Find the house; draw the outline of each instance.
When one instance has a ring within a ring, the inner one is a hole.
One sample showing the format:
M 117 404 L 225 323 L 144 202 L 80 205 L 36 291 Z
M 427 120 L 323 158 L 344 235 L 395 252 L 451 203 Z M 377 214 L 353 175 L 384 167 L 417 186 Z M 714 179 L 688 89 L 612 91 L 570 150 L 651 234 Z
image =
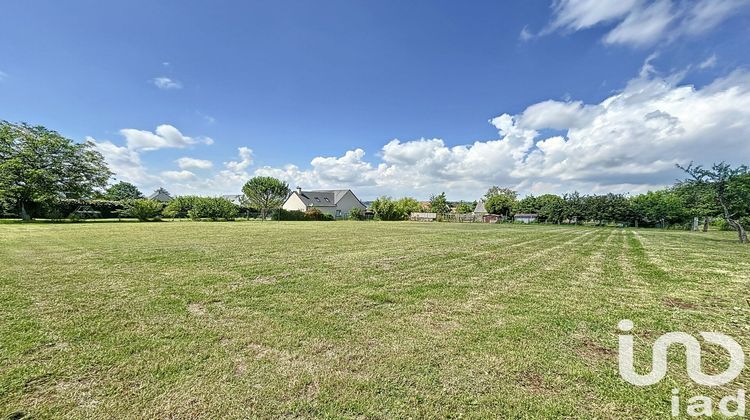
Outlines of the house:
M 304 191 L 298 186 L 289 196 L 283 204 L 282 209 L 290 211 L 306 211 L 312 208 L 317 208 L 323 213 L 332 215 L 336 218 L 348 218 L 351 209 L 359 208 L 364 214 L 366 207 L 354 194 L 351 190 L 326 190 Z
M 528 214 L 520 213 L 514 215 L 514 222 L 527 223 L 525 224 L 536 222 L 538 218 L 538 214 Z
M 151 194 L 148 198 L 148 199 L 156 201 L 163 203 L 166 203 L 172 200 L 172 198 L 168 191 L 163 188 L 159 188 Z
M 482 216 L 488 213 L 485 207 L 484 202 L 483 200 L 479 200 L 473 212 L 474 216 Z

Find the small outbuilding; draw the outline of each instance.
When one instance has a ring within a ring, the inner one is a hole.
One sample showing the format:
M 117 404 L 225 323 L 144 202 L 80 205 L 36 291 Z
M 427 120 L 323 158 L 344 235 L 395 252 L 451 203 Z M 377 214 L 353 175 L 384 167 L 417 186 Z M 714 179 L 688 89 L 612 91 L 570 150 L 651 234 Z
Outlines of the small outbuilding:
M 504 219 L 501 215 L 491 214 L 485 214 L 481 216 L 481 218 L 482 222 L 487 223 L 498 223 Z
M 410 220 L 413 221 L 433 221 L 437 220 L 437 213 L 421 212 L 414 212 L 410 213 Z
M 485 207 L 484 202 L 483 200 L 479 200 L 473 212 L 474 216 L 480 216 L 480 217 L 485 215 L 488 214 L 488 213 Z
M 526 213 L 520 213 L 514 215 L 514 222 L 524 223 L 526 224 L 536 222 L 538 218 L 538 214 Z

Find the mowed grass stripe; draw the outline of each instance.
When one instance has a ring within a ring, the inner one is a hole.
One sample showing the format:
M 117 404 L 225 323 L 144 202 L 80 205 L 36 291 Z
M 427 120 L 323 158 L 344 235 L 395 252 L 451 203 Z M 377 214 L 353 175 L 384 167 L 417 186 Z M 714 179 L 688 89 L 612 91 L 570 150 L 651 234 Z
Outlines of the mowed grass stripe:
M 213 223 L 167 222 L 142 224 L 9 225 L 0 228 L 0 285 L 5 305 L 0 306 L 0 361 L 0 415 L 20 411 L 39 417 L 195 418 L 300 417 L 583 417 L 600 418 L 667 416 L 669 391 L 675 383 L 690 390 L 679 351 L 671 356 L 669 377 L 657 387 L 642 389 L 625 384 L 616 373 L 617 321 L 626 317 L 636 321 L 638 367 L 645 369 L 652 339 L 665 331 L 742 331 L 750 322 L 747 309 L 738 303 L 748 296 L 746 249 L 733 243 L 731 234 L 577 227 L 423 223 Z M 706 356 L 707 369 L 722 367 L 721 353 Z M 748 349 L 746 334 L 732 334 Z M 716 396 L 725 390 L 699 390 L 694 391 Z M 747 383 L 747 372 L 737 382 Z

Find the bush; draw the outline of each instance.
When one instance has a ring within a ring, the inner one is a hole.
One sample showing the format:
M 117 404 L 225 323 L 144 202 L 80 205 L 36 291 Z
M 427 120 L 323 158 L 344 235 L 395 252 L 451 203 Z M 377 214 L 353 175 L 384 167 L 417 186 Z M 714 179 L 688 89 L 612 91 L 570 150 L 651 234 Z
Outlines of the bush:
M 99 212 L 103 218 L 115 218 L 120 217 L 120 213 L 125 209 L 125 203 L 116 201 L 102 200 L 70 199 L 58 199 L 40 203 L 35 203 L 32 214 L 36 217 L 55 220 L 59 220 L 67 218 L 79 207 L 89 207 L 93 210 Z
M 140 221 L 145 221 L 159 219 L 162 211 L 163 206 L 162 203 L 153 200 L 145 199 L 140 199 L 136 200 L 130 200 L 125 203 L 125 209 L 122 214 L 126 217 L 131 217 L 136 218 Z
M 189 216 L 189 212 L 193 209 L 194 204 L 196 200 L 200 199 L 200 197 L 194 196 L 177 196 L 172 200 L 168 203 L 164 209 L 163 214 L 168 217 L 174 218 L 179 217 L 181 218 Z
M 310 208 L 306 212 L 298 211 L 290 211 L 282 209 L 279 209 L 274 213 L 273 220 L 292 221 L 333 221 L 334 219 L 333 215 L 322 213 L 318 208 Z
M 349 215 L 349 219 L 352 220 L 356 220 L 360 221 L 365 219 L 365 217 L 364 213 L 360 208 L 356 207 L 355 207 L 350 210 Z
M 306 220 L 305 212 L 299 211 L 291 211 L 283 209 L 277 209 L 273 216 L 273 220 L 290 221 L 302 221 Z
M 225 198 L 203 197 L 194 197 L 192 209 L 188 213 L 193 220 L 207 219 L 214 220 L 224 219 L 222 220 L 233 220 L 237 215 L 239 210 L 237 206 Z

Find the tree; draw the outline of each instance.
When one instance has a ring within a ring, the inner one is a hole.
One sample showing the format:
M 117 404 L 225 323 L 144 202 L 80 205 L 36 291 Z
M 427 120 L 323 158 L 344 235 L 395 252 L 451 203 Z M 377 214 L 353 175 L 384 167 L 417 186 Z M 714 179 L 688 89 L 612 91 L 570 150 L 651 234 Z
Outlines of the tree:
M 542 221 L 560 224 L 564 218 L 565 208 L 565 201 L 559 196 L 552 194 L 545 194 L 536 198 L 537 210 L 539 216 Z
M 512 209 L 514 213 L 538 213 L 538 209 L 537 198 L 532 195 L 529 195 L 518 201 L 515 202 Z
M 130 200 L 125 203 L 125 210 L 122 214 L 126 217 L 131 217 L 136 218 L 140 221 L 146 221 L 159 218 L 163 208 L 163 204 L 157 201 L 145 199 L 138 199 L 136 200 Z
M 264 221 L 269 211 L 280 207 L 288 196 L 290 192 L 288 184 L 275 178 L 271 177 L 258 176 L 251 179 L 243 186 L 242 190 L 251 206 L 258 208 L 261 212 L 261 217 Z
M 134 185 L 130 183 L 121 181 L 107 188 L 104 196 L 107 200 L 116 201 L 121 201 L 135 199 L 140 199 L 144 197 L 140 190 Z
M 77 143 L 41 126 L 31 126 L 24 124 L 13 124 L 2 120 L 0 124 L 0 200 L 9 202 L 18 209 L 22 219 L 27 220 L 32 217 L 27 211 L 27 206 L 31 203 L 39 203 L 57 199 L 61 197 L 76 198 L 92 194 L 96 189 L 105 187 L 112 174 L 109 170 L 101 154 L 94 149 L 94 144 L 90 142 Z
M 350 210 L 349 215 L 349 219 L 351 220 L 355 220 L 360 221 L 365 219 L 365 215 L 363 211 L 358 207 L 354 207 Z
M 485 203 L 485 208 L 489 214 L 493 214 L 502 215 L 508 217 L 510 213 L 514 207 L 515 201 L 514 199 L 507 195 L 500 194 L 489 197 Z
M 680 185 L 698 185 L 702 187 L 707 186 L 713 197 L 720 207 L 724 218 L 731 228 L 737 231 L 740 243 L 748 243 L 747 228 L 743 226 L 742 219 L 750 215 L 750 173 L 745 165 L 734 168 L 724 162 L 713 165 L 710 169 L 690 163 L 687 167 L 677 166 L 688 174 L 690 178 L 681 182 Z
M 472 205 L 472 203 L 461 201 L 460 201 L 456 207 L 455 212 L 459 214 L 465 214 L 472 213 L 474 209 L 476 206 L 476 204 Z
M 409 215 L 414 212 L 421 212 L 422 208 L 421 204 L 416 199 L 409 197 L 403 197 L 395 202 L 396 210 L 400 215 L 402 220 L 408 219 Z
M 383 195 L 372 202 L 371 207 L 377 220 L 387 221 L 402 220 L 403 216 L 396 205 L 396 202 L 389 197 Z
M 563 214 L 563 218 L 568 220 L 568 221 L 576 224 L 580 223 L 585 216 L 585 205 L 584 200 L 576 190 L 574 193 L 566 194 L 562 197 L 565 202 L 565 209 Z
M 444 215 L 450 212 L 450 207 L 448 204 L 446 196 L 444 192 L 438 195 L 434 195 L 430 197 L 430 211 L 439 215 Z
M 499 195 L 508 197 L 514 202 L 517 198 L 517 192 L 511 189 L 497 186 L 490 187 L 485 195 L 485 200 L 489 200 L 491 197 Z

